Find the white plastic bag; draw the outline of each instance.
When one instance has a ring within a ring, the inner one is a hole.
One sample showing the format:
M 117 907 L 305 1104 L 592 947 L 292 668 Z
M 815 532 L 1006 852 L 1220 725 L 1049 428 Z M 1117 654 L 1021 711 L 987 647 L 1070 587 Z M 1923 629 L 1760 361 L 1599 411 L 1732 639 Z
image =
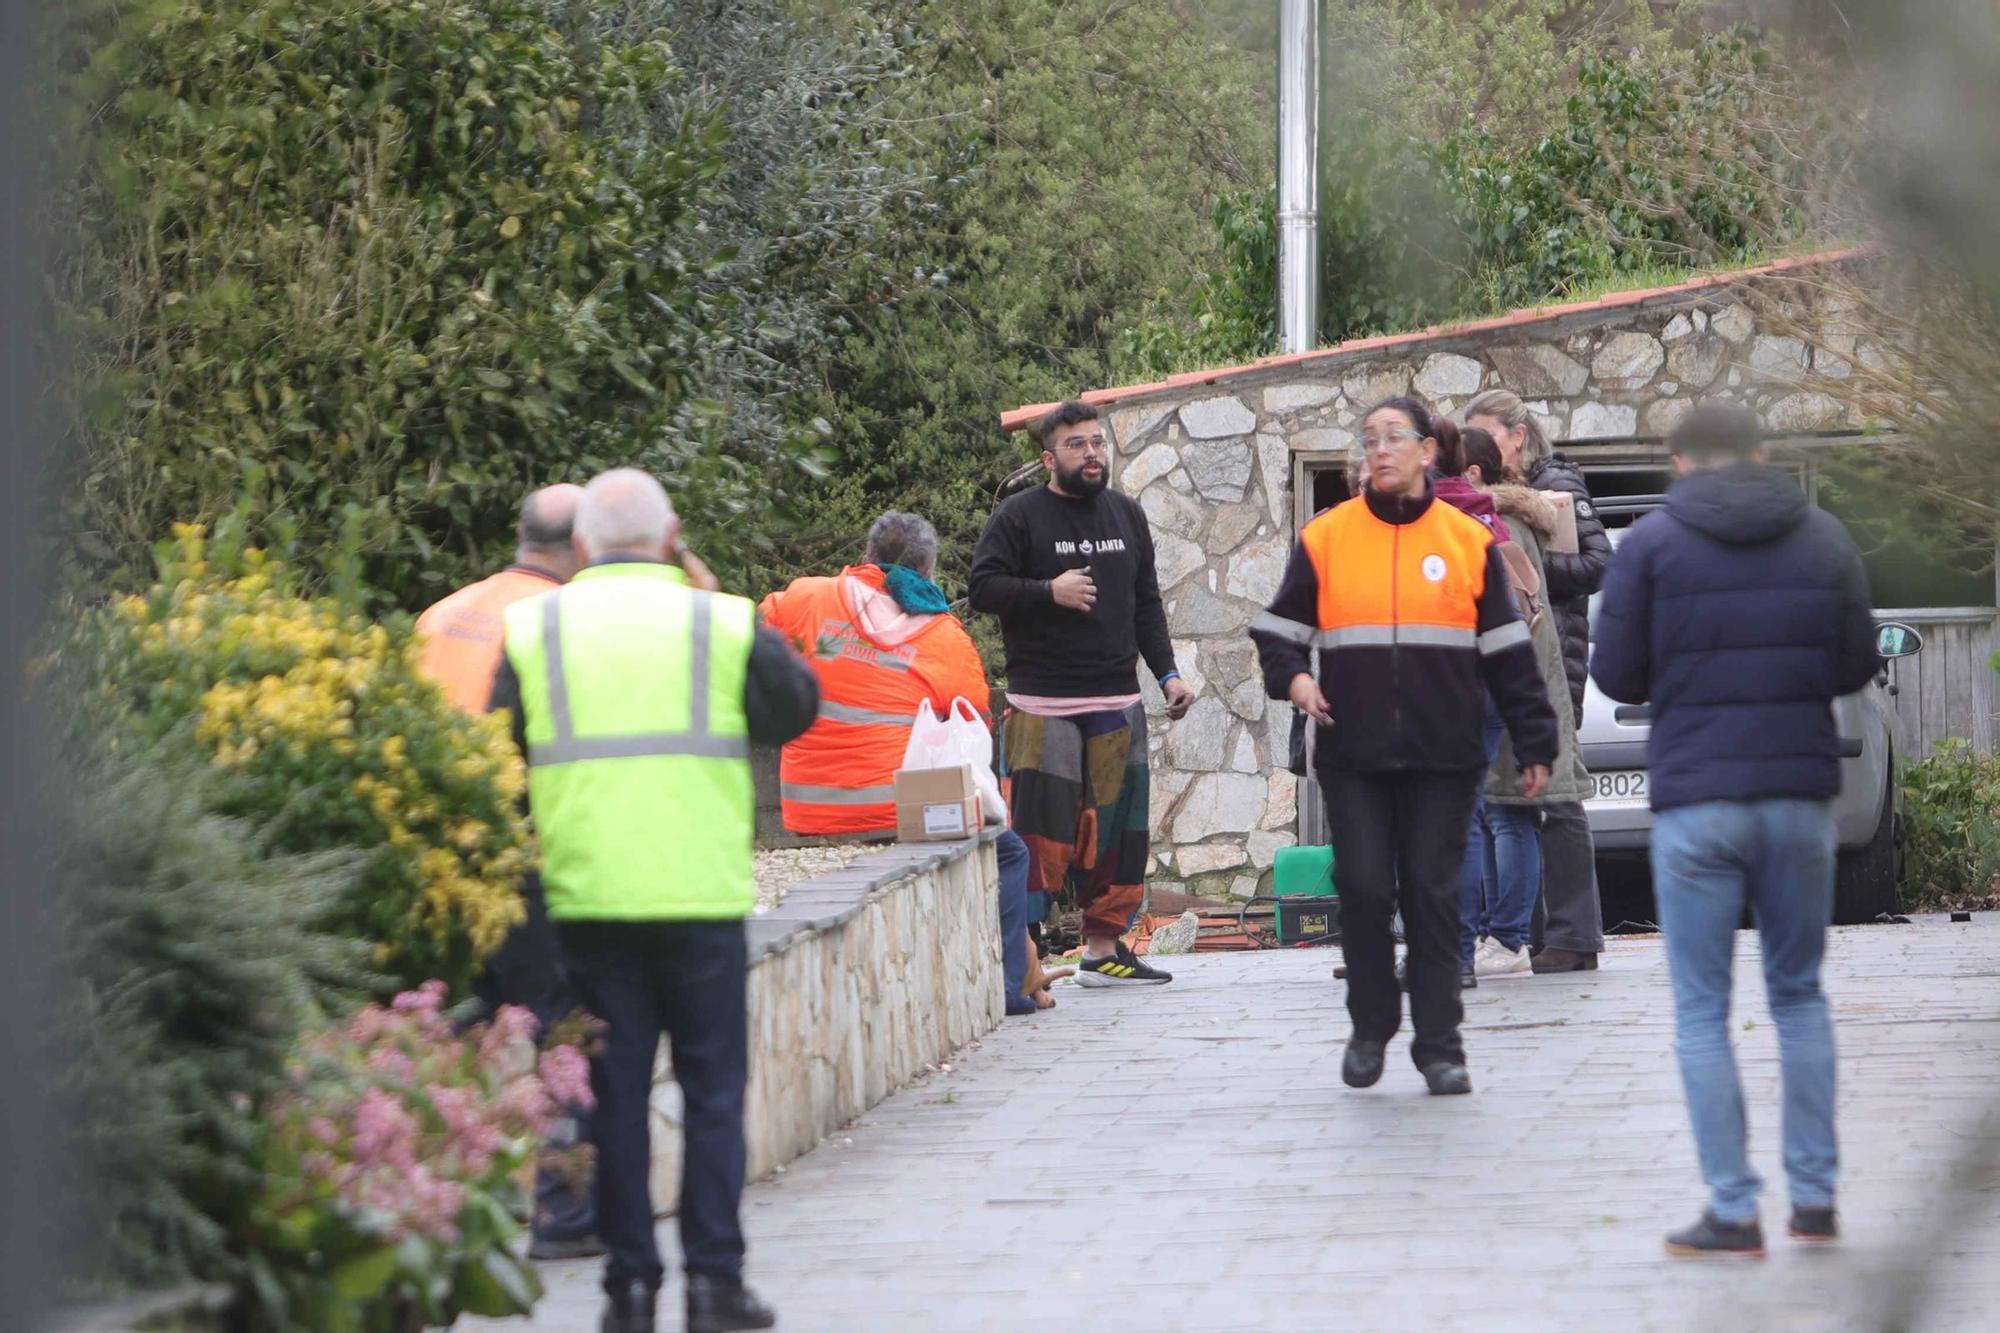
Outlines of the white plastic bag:
M 946 715 L 940 719 L 927 698 L 920 703 L 902 766 L 906 769 L 950 768 L 962 764 L 971 765 L 985 823 L 1008 824 L 1008 811 L 992 766 L 992 736 L 970 701 L 961 696 L 954 698 Z

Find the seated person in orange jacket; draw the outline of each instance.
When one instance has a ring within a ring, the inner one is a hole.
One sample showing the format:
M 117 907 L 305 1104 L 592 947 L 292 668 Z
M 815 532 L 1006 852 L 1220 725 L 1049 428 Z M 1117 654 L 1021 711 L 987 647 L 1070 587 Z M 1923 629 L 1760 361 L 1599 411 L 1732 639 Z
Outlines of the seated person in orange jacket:
M 780 774 L 783 822 L 788 832 L 812 835 L 871 833 L 895 829 L 893 777 L 903 760 L 918 707 L 927 698 L 940 716 L 962 695 L 985 716 L 988 704 L 987 678 L 974 644 L 931 579 L 937 554 L 936 530 L 923 517 L 891 511 L 874 521 L 862 561 L 831 577 L 805 577 L 766 597 L 759 607 L 762 622 L 789 638 L 820 677 L 821 702 L 818 720 L 804 735 L 783 747 Z
M 896 825 L 892 780 L 904 757 L 919 706 L 926 698 L 941 716 L 963 695 L 986 717 L 989 687 L 976 647 L 932 579 L 939 545 L 934 526 L 918 515 L 890 511 L 874 521 L 862 562 L 831 577 L 805 577 L 766 597 L 759 608 L 763 623 L 790 638 L 821 680 L 820 716 L 806 733 L 783 747 L 780 776 L 783 823 L 788 831 L 806 836 L 892 832 Z M 1027 848 L 1009 829 L 998 842 L 1004 991 L 1009 1014 L 1034 1013 L 1037 1005 L 1020 994 L 1027 971 Z

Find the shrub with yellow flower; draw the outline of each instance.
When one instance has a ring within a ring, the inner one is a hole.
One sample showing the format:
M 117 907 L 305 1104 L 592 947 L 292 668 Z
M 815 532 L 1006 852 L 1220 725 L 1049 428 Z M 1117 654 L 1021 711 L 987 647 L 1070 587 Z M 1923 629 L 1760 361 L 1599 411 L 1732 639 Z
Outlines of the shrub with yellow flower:
M 268 828 L 276 852 L 297 853 L 344 846 L 368 850 L 366 867 L 329 926 L 373 941 L 381 969 L 411 986 L 436 976 L 459 990 L 524 914 L 517 884 L 532 859 L 520 802 L 526 775 L 501 717 L 466 717 L 420 672 L 407 623 L 377 624 L 334 599 L 301 597 L 283 568 L 256 550 L 222 551 L 198 527 L 182 525 L 162 551 L 160 581 L 144 594 L 124 598 L 86 620 L 72 646 L 97 699 L 148 740 L 183 734 L 224 772 L 225 813 L 253 817 Z

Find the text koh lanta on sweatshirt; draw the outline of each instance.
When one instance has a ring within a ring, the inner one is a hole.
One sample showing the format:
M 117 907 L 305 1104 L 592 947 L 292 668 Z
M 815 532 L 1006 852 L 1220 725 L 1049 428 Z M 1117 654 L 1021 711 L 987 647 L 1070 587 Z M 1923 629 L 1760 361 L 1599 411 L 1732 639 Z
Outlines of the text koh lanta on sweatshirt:
M 994 512 L 974 552 L 968 590 L 972 608 L 999 616 L 1006 655 L 1009 689 L 1020 694 L 1067 698 L 1130 694 L 1137 690 L 1136 661 L 1142 656 L 1157 679 L 1176 670 L 1155 568 L 1152 538 L 1144 511 L 1129 496 L 1107 489 L 1085 499 L 1060 495 L 1045 485 L 1009 498 Z M 1067 571 L 1087 568 L 1096 586 L 1096 604 L 1086 613 L 1055 603 L 1049 583 Z

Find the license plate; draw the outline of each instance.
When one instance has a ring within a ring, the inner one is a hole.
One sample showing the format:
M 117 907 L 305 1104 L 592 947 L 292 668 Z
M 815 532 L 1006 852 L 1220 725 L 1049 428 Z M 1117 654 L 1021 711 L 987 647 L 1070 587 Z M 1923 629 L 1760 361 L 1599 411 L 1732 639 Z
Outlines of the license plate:
M 1591 800 L 1601 803 L 1618 804 L 1645 804 L 1648 798 L 1647 772 L 1643 770 L 1630 771 L 1615 771 L 1591 774 Z

